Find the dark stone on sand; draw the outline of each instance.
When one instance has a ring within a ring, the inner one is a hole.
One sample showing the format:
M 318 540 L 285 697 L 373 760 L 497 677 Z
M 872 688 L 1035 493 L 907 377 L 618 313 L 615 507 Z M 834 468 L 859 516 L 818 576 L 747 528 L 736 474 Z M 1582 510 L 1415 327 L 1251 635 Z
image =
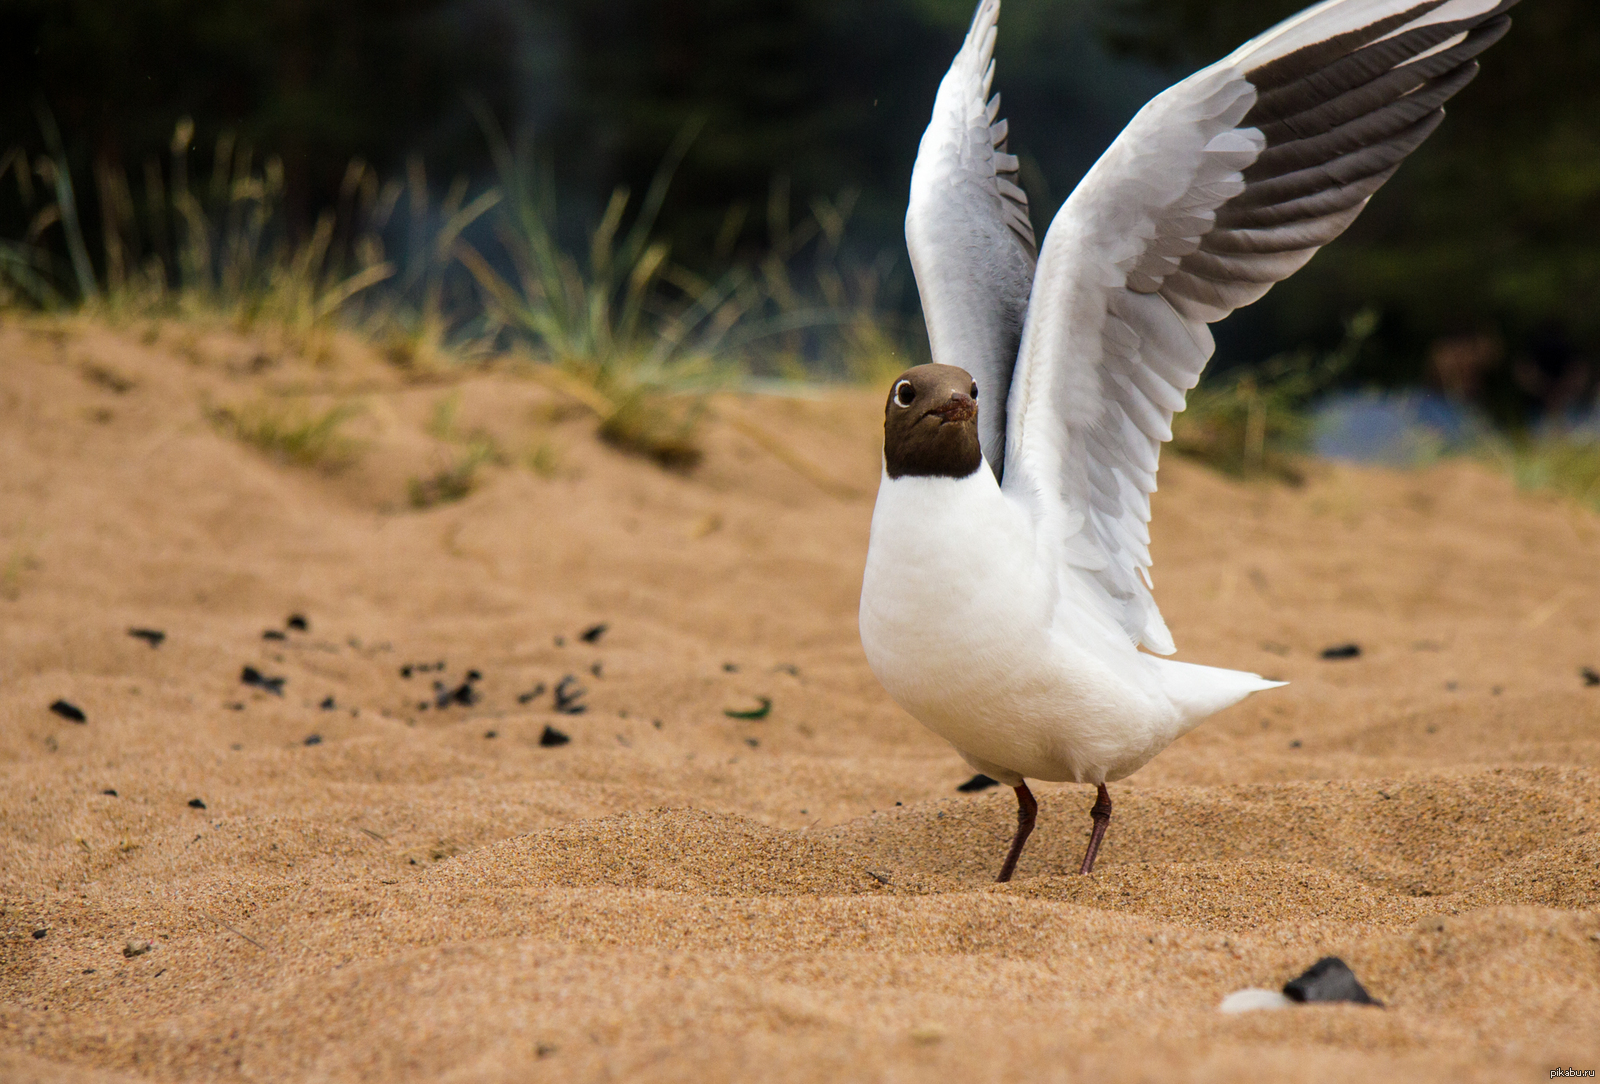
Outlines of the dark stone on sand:
M 63 699 L 58 699 L 48 706 L 50 711 L 60 717 L 72 722 L 82 724 L 86 723 L 86 715 L 79 707 Z
M 413 667 L 409 664 L 408 664 L 401 667 L 399 672 L 401 677 L 404 679 L 410 679 L 413 672 Z
M 968 793 L 978 792 L 999 785 L 997 781 L 981 773 L 975 775 L 967 781 L 961 784 L 956 788 L 959 792 Z
M 286 679 L 281 676 L 266 676 L 255 668 L 247 665 L 242 668 L 240 679 L 241 683 L 262 689 L 267 692 L 280 697 L 284 695 L 283 688 Z
M 307 619 L 304 615 L 296 613 L 289 616 L 286 622 L 287 627 L 291 630 L 295 631 L 304 632 L 309 631 L 309 623 Z
M 1580 674 L 1586 687 L 1600 687 L 1600 672 L 1591 667 L 1584 667 L 1580 670 Z
M 607 631 L 609 627 L 607 623 L 598 623 L 585 630 L 580 637 L 584 642 L 591 644 L 596 644 Z
M 572 739 L 566 734 L 550 726 L 546 725 L 539 739 L 540 747 L 554 747 L 566 744 Z
M 306 746 L 313 746 L 322 744 L 324 738 L 319 734 L 313 734 L 306 737 L 302 743 Z
M 517 702 L 524 705 L 543 695 L 546 690 L 546 685 L 542 682 L 537 684 L 534 688 L 517 696 Z
M 1338 660 L 1358 658 L 1362 655 L 1362 648 L 1357 643 L 1347 643 L 1326 648 L 1320 653 L 1320 657 L 1325 660 Z
M 287 641 L 287 636 L 283 631 L 272 629 L 267 629 L 262 634 L 262 639 L 270 641 Z
M 36 940 L 44 939 L 47 936 L 48 930 L 44 928 L 32 930 L 32 938 Z
M 482 680 L 481 672 L 476 669 L 469 669 L 465 676 L 466 682 L 477 682 Z
M 464 706 L 471 706 L 477 702 L 478 694 L 469 681 L 461 684 L 451 692 L 451 698 L 454 703 Z
M 118 792 L 114 789 L 108 788 L 101 791 L 102 795 L 114 797 L 118 797 Z
M 554 706 L 557 711 L 566 714 L 580 714 L 586 711 L 588 707 L 580 702 L 587 692 L 585 688 L 579 685 L 575 676 L 568 673 L 554 689 Z
M 319 706 L 321 710 L 336 710 L 337 707 L 335 699 L 331 694 L 322 700 Z
M 737 664 L 732 662 L 725 662 L 722 666 L 723 671 L 729 673 L 735 673 L 739 671 L 739 668 Z
M 485 739 L 493 739 L 497 737 L 497 731 L 493 730 L 488 730 L 490 731 L 486 731 L 484 735 Z
M 159 647 L 166 637 L 165 631 L 147 628 L 133 627 L 128 629 L 128 635 L 145 641 L 153 648 Z
M 1349 1002 L 1382 1007 L 1382 1003 L 1371 997 L 1346 964 L 1340 958 L 1329 956 L 1319 960 L 1303 974 L 1284 985 L 1283 994 L 1291 1000 L 1302 1003 L 1315 1002 Z
M 599 679 L 603 677 L 603 664 L 599 661 L 597 661 L 591 665 L 590 670 L 591 674 L 596 678 Z
M 566 642 L 564 637 L 559 635 L 554 637 L 554 646 L 559 648 L 565 646 Z
M 207 808 L 206 803 L 201 799 L 197 797 L 192 799 L 187 803 L 190 808 L 199 809 L 203 810 Z

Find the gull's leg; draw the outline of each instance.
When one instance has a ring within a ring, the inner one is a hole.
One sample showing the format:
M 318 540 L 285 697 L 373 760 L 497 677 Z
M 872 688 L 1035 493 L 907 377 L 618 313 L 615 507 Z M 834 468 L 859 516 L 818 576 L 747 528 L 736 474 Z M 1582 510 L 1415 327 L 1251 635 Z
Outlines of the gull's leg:
M 1097 800 L 1090 812 L 1093 823 L 1091 835 L 1087 850 L 1079 872 L 1085 875 L 1092 872 L 1100 845 L 1105 834 L 1112 813 L 1112 802 L 1105 784 L 1099 784 Z
M 1011 878 L 1021 853 L 1034 826 L 1037 812 L 1037 804 L 1031 792 L 1024 781 L 1014 788 L 1018 801 L 1017 821 L 1018 825 L 1011 847 L 997 879 L 997 883 L 1008 882 Z

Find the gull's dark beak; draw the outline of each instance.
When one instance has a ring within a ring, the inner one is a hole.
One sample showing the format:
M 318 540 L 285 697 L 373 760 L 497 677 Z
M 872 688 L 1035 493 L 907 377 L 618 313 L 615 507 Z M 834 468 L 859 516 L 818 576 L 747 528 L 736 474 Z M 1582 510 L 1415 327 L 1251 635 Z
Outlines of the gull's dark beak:
M 954 391 L 946 405 L 932 409 L 928 413 L 938 417 L 947 422 L 963 422 L 976 418 L 978 410 L 976 400 L 964 393 Z

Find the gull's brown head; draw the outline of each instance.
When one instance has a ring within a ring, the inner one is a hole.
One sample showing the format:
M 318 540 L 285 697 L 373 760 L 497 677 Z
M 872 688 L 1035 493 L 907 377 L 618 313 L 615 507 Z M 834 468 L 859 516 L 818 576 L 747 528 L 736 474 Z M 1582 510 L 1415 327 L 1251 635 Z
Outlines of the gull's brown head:
M 963 478 L 973 473 L 983 463 L 977 425 L 977 387 L 970 374 L 955 366 L 928 364 L 906 370 L 892 384 L 886 406 L 884 454 L 889 478 L 908 476 Z

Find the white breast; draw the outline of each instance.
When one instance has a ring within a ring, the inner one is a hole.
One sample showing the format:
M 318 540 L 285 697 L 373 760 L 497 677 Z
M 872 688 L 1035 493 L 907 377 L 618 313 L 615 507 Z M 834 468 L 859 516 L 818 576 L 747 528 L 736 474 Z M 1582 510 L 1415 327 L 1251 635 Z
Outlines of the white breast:
M 962 479 L 907 477 L 882 480 L 874 514 L 860 609 L 860 632 L 870 667 L 897 703 L 968 756 L 1035 779 L 1097 782 L 1119 778 L 1140 767 L 1182 732 L 1179 714 L 1163 690 L 1151 657 L 1138 653 L 1113 622 L 1074 602 L 1075 583 L 1061 574 L 1057 560 L 1043 559 L 1030 515 L 1002 494 L 990 471 L 980 470 Z

